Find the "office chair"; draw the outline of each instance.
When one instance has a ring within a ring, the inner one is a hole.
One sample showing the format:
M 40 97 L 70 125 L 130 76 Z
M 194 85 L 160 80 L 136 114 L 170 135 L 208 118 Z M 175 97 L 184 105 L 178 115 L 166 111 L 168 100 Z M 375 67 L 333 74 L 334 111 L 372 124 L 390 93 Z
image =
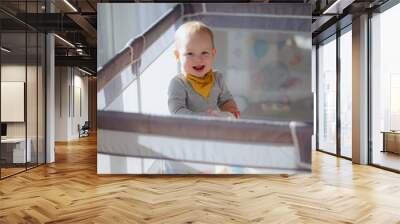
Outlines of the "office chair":
M 83 124 L 80 128 L 80 125 L 78 125 L 79 133 L 79 138 L 82 137 L 87 137 L 89 135 L 88 131 L 89 133 L 90 126 L 89 121 L 85 121 L 84 126 Z

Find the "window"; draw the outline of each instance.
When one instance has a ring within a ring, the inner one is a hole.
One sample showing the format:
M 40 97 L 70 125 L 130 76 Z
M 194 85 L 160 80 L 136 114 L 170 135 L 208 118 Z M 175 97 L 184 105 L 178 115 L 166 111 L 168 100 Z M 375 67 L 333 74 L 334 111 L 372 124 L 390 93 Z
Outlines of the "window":
M 332 153 L 336 153 L 336 41 L 333 36 L 332 40 L 319 46 L 318 51 L 318 108 L 318 120 L 319 118 L 318 127 L 318 149 L 324 151 Z
M 347 30 L 345 29 L 340 37 L 340 123 L 340 148 L 341 156 L 352 158 L 352 38 L 351 25 Z
M 374 15 L 371 20 L 371 41 L 372 39 L 371 48 L 372 69 L 371 76 L 371 109 L 370 113 L 371 118 L 372 162 L 373 164 L 397 170 L 400 170 L 400 139 L 400 110 L 399 106 L 400 86 L 400 64 L 398 60 L 398 52 L 400 52 L 400 31 L 396 28 L 400 19 L 400 3 L 382 13 Z

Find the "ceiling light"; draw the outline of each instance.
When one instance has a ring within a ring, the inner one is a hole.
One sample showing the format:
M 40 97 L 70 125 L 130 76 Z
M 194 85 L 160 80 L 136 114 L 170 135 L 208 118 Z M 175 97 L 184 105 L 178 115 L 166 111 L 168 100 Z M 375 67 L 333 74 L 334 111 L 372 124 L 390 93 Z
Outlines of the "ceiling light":
M 12 51 L 4 47 L 1 47 L 1 50 L 7 53 L 10 53 Z
M 341 0 L 337 0 L 325 10 L 324 11 L 322 14 L 325 14 L 330 13 L 331 10 L 335 8 L 333 7 L 337 7 L 336 6 L 340 1 Z
M 69 0 L 64 0 L 64 1 L 73 11 L 78 12 L 78 10 L 69 2 L 67 1 Z
M 65 39 L 60 36 L 56 34 L 54 34 L 56 37 L 68 45 L 74 48 L 75 48 L 75 45 L 74 45 Z
M 78 71 L 79 70 L 84 73 L 89 75 L 89 76 L 93 75 L 93 74 L 78 67 Z
M 337 0 L 325 10 L 324 11 L 322 14 L 342 14 L 344 9 L 353 3 L 356 0 Z

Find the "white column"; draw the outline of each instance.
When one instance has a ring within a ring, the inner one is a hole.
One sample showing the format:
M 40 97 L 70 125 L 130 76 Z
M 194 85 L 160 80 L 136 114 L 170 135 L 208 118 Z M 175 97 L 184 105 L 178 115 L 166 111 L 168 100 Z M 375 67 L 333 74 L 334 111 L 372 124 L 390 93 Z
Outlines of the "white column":
M 316 135 L 316 123 L 317 125 L 316 119 L 317 115 L 315 114 L 317 113 L 316 106 L 317 104 L 316 99 L 317 101 L 316 94 L 316 73 L 317 75 L 316 66 L 316 47 L 314 44 L 312 47 L 312 51 L 311 70 L 312 77 L 311 80 L 311 89 L 313 97 L 313 126 L 312 145 L 312 150 L 316 150 L 316 140 L 317 142 Z
M 46 163 L 50 163 L 55 162 L 55 146 L 54 142 L 55 128 L 55 48 L 54 35 L 50 33 L 46 35 L 46 97 Z M 50 1 L 46 1 L 47 12 L 54 12 L 54 6 Z
M 55 102 L 55 141 L 67 141 L 71 140 L 70 134 L 71 124 L 71 115 L 72 117 L 70 105 L 72 102 L 72 97 L 71 88 L 72 90 L 71 81 L 72 77 L 71 76 L 71 67 L 59 66 L 55 68 Z
M 352 80 L 352 93 L 353 97 L 352 102 L 352 162 L 359 164 L 367 164 L 368 160 L 368 81 L 368 65 L 367 61 L 368 51 L 368 42 L 367 38 L 368 32 L 368 15 L 362 15 L 354 19 L 353 18 L 352 29 L 352 71 L 353 75 Z
M 46 119 L 46 163 L 51 163 L 55 161 L 55 147 L 54 143 L 55 127 L 55 74 L 54 70 L 55 64 L 54 47 L 55 49 L 54 38 L 54 34 L 47 34 L 46 39 L 46 43 L 47 47 L 46 56 L 47 65 L 46 70 L 46 104 L 47 102 L 46 113 L 47 116 Z

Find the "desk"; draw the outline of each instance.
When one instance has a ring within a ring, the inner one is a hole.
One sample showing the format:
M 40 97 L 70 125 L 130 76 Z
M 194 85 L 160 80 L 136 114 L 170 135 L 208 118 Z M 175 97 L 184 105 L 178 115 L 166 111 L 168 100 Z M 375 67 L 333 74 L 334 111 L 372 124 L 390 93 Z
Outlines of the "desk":
M 383 133 L 383 152 L 390 152 L 400 154 L 400 132 L 398 131 L 394 132 L 390 131 L 382 132 L 380 133 Z
M 21 163 L 30 162 L 31 160 L 31 140 L 29 137 L 27 140 L 28 144 L 27 145 L 26 155 L 25 152 L 25 138 L 7 138 L 5 139 L 1 139 L 1 153 L 2 159 L 5 159 L 7 163 Z M 27 158 L 27 161 L 24 160 Z

